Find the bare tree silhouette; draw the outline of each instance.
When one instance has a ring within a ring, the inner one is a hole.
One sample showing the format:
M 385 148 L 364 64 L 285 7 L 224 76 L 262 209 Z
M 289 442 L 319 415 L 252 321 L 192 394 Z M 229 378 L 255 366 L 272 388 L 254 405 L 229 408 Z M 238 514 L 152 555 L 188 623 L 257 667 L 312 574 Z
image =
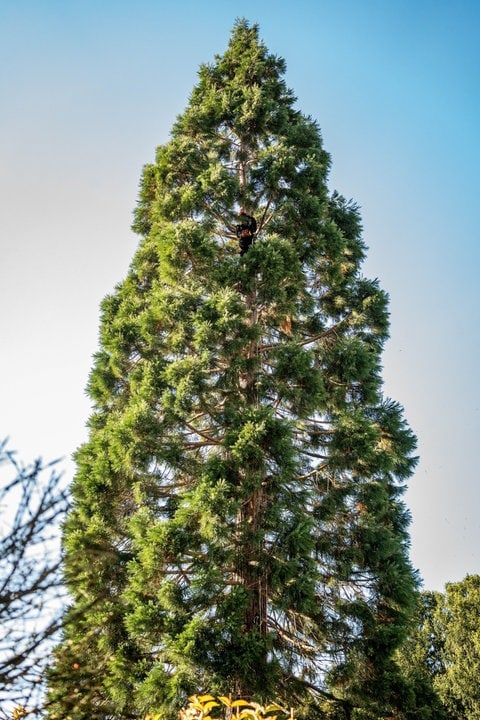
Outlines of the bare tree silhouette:
M 17 716 L 23 706 L 30 713 L 37 712 L 41 701 L 44 671 L 49 659 L 53 640 L 60 627 L 60 617 L 66 595 L 61 578 L 60 526 L 68 505 L 68 494 L 62 483 L 62 475 L 58 468 L 58 461 L 44 463 L 41 458 L 26 466 L 17 461 L 15 453 L 7 449 L 7 441 L 0 442 L 0 716 L 11 716 L 15 707 Z

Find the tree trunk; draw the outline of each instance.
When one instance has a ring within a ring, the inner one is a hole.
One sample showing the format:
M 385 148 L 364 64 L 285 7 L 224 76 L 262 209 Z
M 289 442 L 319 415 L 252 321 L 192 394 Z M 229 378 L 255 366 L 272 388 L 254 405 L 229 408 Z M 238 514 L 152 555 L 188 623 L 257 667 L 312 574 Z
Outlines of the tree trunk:
M 243 585 L 247 589 L 250 599 L 249 604 L 245 612 L 245 633 L 256 631 L 265 637 L 267 630 L 267 609 L 268 581 L 262 567 L 263 541 L 259 539 L 264 535 L 260 532 L 262 525 L 266 499 L 264 486 L 260 484 L 243 503 L 238 516 L 238 521 L 242 546 L 238 574 Z M 240 384 L 244 391 L 246 404 L 253 406 L 257 406 L 257 371 L 253 364 L 248 371 L 241 375 Z M 256 288 L 245 298 L 248 313 L 248 322 L 252 328 L 257 322 L 258 317 L 257 304 L 257 293 Z M 247 359 L 252 360 L 258 355 L 258 344 L 252 340 L 246 348 L 245 353 Z M 248 483 L 248 472 L 258 472 L 259 468 L 249 467 L 242 470 L 242 483 Z

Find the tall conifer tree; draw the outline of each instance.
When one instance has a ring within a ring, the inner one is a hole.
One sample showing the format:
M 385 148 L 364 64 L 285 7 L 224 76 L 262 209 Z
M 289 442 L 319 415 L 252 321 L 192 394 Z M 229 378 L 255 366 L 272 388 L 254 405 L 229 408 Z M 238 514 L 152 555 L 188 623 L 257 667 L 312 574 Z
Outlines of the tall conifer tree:
M 134 228 L 142 238 L 126 279 L 103 301 L 100 342 L 88 388 L 94 403 L 89 440 L 77 453 L 78 472 L 73 485 L 74 506 L 65 527 L 66 577 L 73 600 L 50 680 L 50 710 L 56 718 L 136 717 L 154 709 L 173 713 L 189 694 L 203 691 L 288 701 L 334 697 L 348 706 L 388 705 L 395 669 L 390 656 L 403 637 L 416 580 L 408 559 L 408 514 L 399 496 L 414 466 L 415 441 L 398 404 L 382 396 L 380 357 L 388 332 L 387 297 L 376 282 L 364 278 L 359 270 L 365 253 L 357 207 L 326 187 L 329 163 L 316 123 L 295 108 L 295 98 L 284 82 L 285 62 L 267 51 L 256 27 L 238 20 L 225 53 L 201 68 L 186 111 L 175 122 L 169 142 L 157 149 L 156 161 L 144 168 Z M 256 218 L 259 227 L 254 245 L 240 257 L 235 230 L 240 207 Z

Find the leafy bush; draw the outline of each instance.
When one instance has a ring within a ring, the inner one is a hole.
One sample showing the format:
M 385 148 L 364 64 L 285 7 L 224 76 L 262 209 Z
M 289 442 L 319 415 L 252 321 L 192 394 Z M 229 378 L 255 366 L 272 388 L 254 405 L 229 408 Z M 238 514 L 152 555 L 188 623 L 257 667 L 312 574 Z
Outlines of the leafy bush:
M 293 711 L 286 709 L 275 703 L 263 706 L 256 702 L 243 699 L 232 700 L 231 697 L 207 695 L 195 696 L 190 696 L 188 705 L 180 711 L 180 720 L 277 720 L 278 713 L 289 716 L 293 720 Z M 161 720 L 162 713 L 146 715 L 145 720 Z

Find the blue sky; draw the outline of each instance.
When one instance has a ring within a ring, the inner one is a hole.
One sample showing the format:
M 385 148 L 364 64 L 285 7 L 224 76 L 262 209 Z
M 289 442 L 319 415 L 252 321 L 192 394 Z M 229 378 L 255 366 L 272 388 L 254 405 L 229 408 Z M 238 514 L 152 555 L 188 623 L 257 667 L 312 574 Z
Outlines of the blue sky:
M 166 141 L 174 119 L 185 107 L 201 63 L 224 51 L 236 16 L 258 23 L 268 49 L 287 60 L 286 82 L 295 92 L 300 110 L 316 119 L 333 162 L 329 185 L 360 204 L 368 253 L 363 270 L 368 277 L 377 277 L 390 296 L 391 336 L 384 354 L 385 393 L 404 405 L 406 417 L 418 437 L 421 460 L 405 498 L 413 516 L 411 557 L 430 590 L 480 571 L 480 497 L 476 452 L 480 426 L 478 269 L 480 252 L 477 210 L 480 191 L 480 47 L 478 40 L 480 5 L 474 1 L 342 0 L 167 2 L 160 0 L 0 0 L 0 292 L 2 351 L 0 355 L 0 433 L 26 462 L 39 454 L 48 459 L 63 455 L 67 479 L 74 470 L 69 456 L 85 438 L 89 406 L 84 390 L 97 342 L 100 300 L 124 277 L 138 241 L 130 229 L 142 166 L 153 159 L 156 146 Z

